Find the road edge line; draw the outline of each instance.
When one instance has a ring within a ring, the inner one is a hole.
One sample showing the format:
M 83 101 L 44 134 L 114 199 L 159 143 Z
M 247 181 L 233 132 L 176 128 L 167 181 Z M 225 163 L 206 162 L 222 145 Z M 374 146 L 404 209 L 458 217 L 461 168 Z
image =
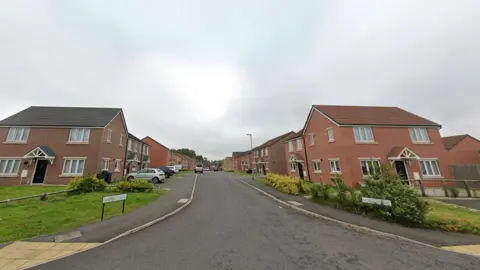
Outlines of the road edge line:
M 41 265 L 45 264 L 64 258 L 71 256 L 90 250 L 104 245 L 137 232 L 156 224 L 176 214 L 188 206 L 193 201 L 198 175 L 195 175 L 195 178 L 191 194 L 189 201 L 180 207 L 169 213 L 163 216 L 152 221 L 148 222 L 133 229 L 127 231 L 108 240 L 92 248 L 84 250 L 71 254 L 56 258 L 53 260 L 42 263 L 36 264 L 37 265 L 32 265 L 26 268 L 19 268 L 22 269 L 29 269 Z
M 405 237 L 393 234 L 380 231 L 366 227 L 357 225 L 339 220 L 333 218 L 318 214 L 296 206 L 277 198 L 269 193 L 262 190 L 248 183 L 241 179 L 236 179 L 248 186 L 260 192 L 274 200 L 288 207 L 297 211 L 313 217 L 322 219 L 333 222 L 339 224 L 343 227 L 349 228 L 362 233 L 373 235 L 381 236 L 393 239 L 400 240 L 417 244 L 422 245 L 428 247 L 439 249 L 438 247 L 425 243 L 421 242 Z

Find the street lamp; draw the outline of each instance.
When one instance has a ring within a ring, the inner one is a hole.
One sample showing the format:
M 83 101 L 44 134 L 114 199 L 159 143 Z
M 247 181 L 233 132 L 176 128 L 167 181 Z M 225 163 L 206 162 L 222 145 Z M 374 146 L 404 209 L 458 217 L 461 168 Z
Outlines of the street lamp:
M 253 135 L 252 134 L 248 134 L 246 135 L 250 137 L 251 153 L 252 165 L 251 163 L 252 167 L 251 169 L 252 171 L 252 180 L 255 180 L 255 174 L 253 168 L 253 137 L 252 139 Z

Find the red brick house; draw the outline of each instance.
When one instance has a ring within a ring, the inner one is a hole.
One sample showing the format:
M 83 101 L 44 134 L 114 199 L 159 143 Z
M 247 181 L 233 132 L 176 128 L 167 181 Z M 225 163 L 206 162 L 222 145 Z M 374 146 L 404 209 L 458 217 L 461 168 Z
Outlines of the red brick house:
M 131 172 L 136 171 L 140 169 L 150 167 L 151 162 L 150 157 L 151 146 L 130 133 L 128 135 L 127 151 L 126 160 L 126 172 L 127 174 Z
M 384 163 L 390 163 L 401 177 L 406 181 L 418 178 L 430 179 L 447 178 L 451 177 L 448 167 L 448 158 L 440 132 L 441 125 L 396 107 L 335 106 L 327 105 L 313 105 L 310 111 L 302 133 L 304 157 L 295 151 L 291 152 L 287 143 L 287 157 L 292 163 L 301 164 L 300 159 L 307 168 L 307 177 L 315 182 L 330 182 L 331 175 L 340 174 L 347 184 L 352 185 L 361 182 L 363 178 L 371 174 L 375 164 Z M 297 140 L 294 144 L 296 148 L 302 144 Z
M 467 134 L 462 135 L 452 136 L 442 138 L 446 151 L 447 151 L 449 160 L 451 165 L 457 164 L 458 165 L 465 165 L 480 164 L 480 141 L 477 139 Z
M 308 179 L 307 167 L 305 164 L 305 156 L 303 134 L 303 130 L 290 134 L 283 139 L 284 155 L 284 162 L 286 169 L 286 174 L 292 177 L 298 177 L 302 179 Z
M 259 146 L 254 148 L 252 153 L 253 159 L 253 168 L 256 173 L 265 174 L 268 172 L 287 175 L 286 159 L 284 153 L 284 143 L 283 139 L 295 133 L 291 131 L 271 139 Z
M 233 155 L 233 162 L 234 170 L 241 171 L 245 171 L 252 168 L 252 160 L 251 151 L 246 151 L 244 152 L 233 152 L 232 157 Z
M 143 137 L 142 141 L 147 144 L 151 146 L 150 153 L 150 162 L 149 166 L 153 168 L 167 166 L 169 163 L 170 152 L 169 148 L 160 143 L 154 139 L 148 136 L 144 138 Z
M 88 174 L 96 174 L 103 170 L 107 170 L 112 173 L 112 179 L 119 179 L 123 177 L 128 129 L 124 117 L 122 109 L 116 108 L 49 107 L 41 107 L 33 106 L 0 121 L 0 137 L 2 141 L 0 145 L 0 185 L 37 184 L 67 184 L 71 178 Z
M 178 165 L 182 165 L 183 167 L 183 161 L 184 159 L 182 155 L 174 152 L 171 152 L 168 164 L 170 166 Z

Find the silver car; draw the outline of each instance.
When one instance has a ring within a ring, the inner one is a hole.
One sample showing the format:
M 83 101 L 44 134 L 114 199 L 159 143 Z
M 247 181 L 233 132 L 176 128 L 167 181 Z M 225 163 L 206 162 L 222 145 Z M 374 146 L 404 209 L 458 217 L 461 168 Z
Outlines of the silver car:
M 147 169 L 142 169 L 138 171 L 134 172 L 131 173 L 127 175 L 127 181 L 130 181 L 134 179 L 144 179 L 156 184 L 160 182 L 164 182 L 165 177 L 165 173 L 162 170 L 154 168 L 145 168 Z

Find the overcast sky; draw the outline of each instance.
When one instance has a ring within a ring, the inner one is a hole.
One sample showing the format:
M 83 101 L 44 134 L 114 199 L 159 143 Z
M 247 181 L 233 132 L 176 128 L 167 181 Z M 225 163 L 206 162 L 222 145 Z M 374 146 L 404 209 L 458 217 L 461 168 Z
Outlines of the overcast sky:
M 442 135 L 467 133 L 480 138 L 480 0 L 385 1 L 254 0 L 98 1 L 45 1 L 3 1 L 0 11 L 0 118 L 4 118 L 31 105 L 120 107 L 124 109 L 129 131 L 139 137 L 150 136 L 171 148 L 192 148 L 211 159 L 220 159 L 234 151 L 247 150 L 250 143 L 246 133 L 254 133 L 254 144 L 259 144 L 271 137 L 302 127 L 312 104 L 372 105 L 398 106 L 444 125 Z

